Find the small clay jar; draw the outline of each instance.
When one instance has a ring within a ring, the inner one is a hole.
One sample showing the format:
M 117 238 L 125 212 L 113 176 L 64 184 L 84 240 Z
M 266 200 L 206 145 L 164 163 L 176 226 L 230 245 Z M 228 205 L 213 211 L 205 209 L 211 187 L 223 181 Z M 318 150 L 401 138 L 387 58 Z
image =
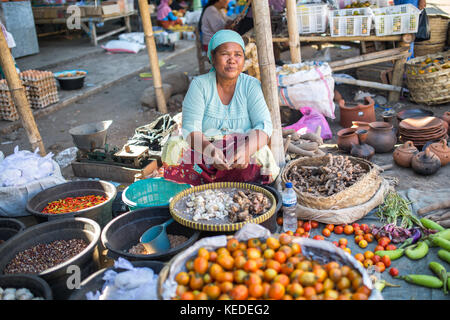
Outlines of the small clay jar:
M 407 141 L 407 142 L 400 146 L 396 148 L 394 152 L 393 153 L 393 157 L 396 164 L 402 167 L 408 168 L 411 167 L 411 161 L 414 155 L 418 153 L 419 151 L 414 145 L 412 141 Z
M 365 143 L 367 136 L 368 131 L 360 129 L 356 131 L 359 140 L 359 144 L 356 144 L 352 143 L 352 147 L 350 153 L 352 156 L 362 158 L 368 160 L 370 160 L 375 153 L 375 151 L 373 147 Z
M 450 112 L 448 111 L 447 111 L 442 115 L 441 119 L 448 123 L 449 125 L 450 123 Z
M 434 143 L 433 143 L 426 149 L 429 149 L 435 154 L 438 156 L 441 162 L 441 166 L 444 166 L 450 162 L 450 149 L 447 145 L 447 141 L 446 139 L 442 139 L 441 141 Z
M 338 131 L 337 133 L 338 139 L 337 137 L 337 142 L 339 149 L 346 152 L 350 152 L 351 148 L 352 148 L 352 144 L 359 144 L 359 140 L 357 134 L 356 135 L 357 128 L 346 128 Z
M 441 166 L 440 158 L 432 152 L 429 147 L 426 150 L 418 153 L 412 158 L 411 162 L 411 166 L 414 171 L 419 174 L 425 175 L 429 175 L 433 174 L 438 171 Z
M 394 147 L 397 141 L 397 137 L 394 131 L 392 124 L 385 122 L 371 122 L 369 125 L 370 127 L 367 138 L 366 143 L 374 147 L 376 153 L 383 153 L 390 152 Z

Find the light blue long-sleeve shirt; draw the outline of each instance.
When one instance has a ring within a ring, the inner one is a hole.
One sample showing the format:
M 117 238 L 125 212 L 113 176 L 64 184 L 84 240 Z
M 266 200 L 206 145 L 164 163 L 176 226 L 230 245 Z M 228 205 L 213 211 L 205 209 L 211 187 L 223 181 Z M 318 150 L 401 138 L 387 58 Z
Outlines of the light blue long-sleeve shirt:
M 182 111 L 182 121 L 183 137 L 186 139 L 191 132 L 197 131 L 201 132 L 207 137 L 211 137 L 233 133 L 245 133 L 249 131 L 258 129 L 264 131 L 270 138 L 273 129 L 269 110 L 265 101 L 259 80 L 243 73 L 240 74 L 237 81 L 235 91 L 231 101 L 228 106 L 222 103 L 218 94 L 216 82 L 216 71 L 211 72 L 195 77 L 192 81 L 183 102 Z

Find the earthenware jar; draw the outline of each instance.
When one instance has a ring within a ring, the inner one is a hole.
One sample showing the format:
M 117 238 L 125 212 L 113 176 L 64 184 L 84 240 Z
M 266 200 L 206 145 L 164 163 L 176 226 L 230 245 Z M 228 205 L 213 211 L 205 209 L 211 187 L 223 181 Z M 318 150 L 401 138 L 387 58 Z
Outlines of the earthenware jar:
M 352 143 L 352 147 L 350 153 L 352 156 L 362 158 L 368 160 L 370 160 L 375 153 L 375 151 L 373 147 L 365 143 L 365 141 L 367 137 L 368 132 L 369 131 L 360 129 L 356 131 L 359 140 L 359 144 L 356 144 Z
M 372 122 L 376 120 L 374 104 L 375 104 L 374 100 L 370 97 L 365 97 L 365 101 L 367 104 L 358 103 L 355 105 L 350 104 L 346 105 L 340 101 L 339 105 L 340 111 L 340 125 L 345 128 L 352 126 L 352 121 L 359 121 Z
M 366 130 L 368 131 L 370 127 L 368 122 L 360 121 L 352 121 L 352 128 L 354 128 Z
M 346 152 L 350 152 L 350 151 L 352 147 L 352 143 L 355 144 L 359 144 L 358 136 L 356 134 L 357 128 L 346 128 L 338 131 L 337 133 L 338 139 L 337 137 L 337 142 L 339 149 Z
M 417 148 L 414 145 L 412 141 L 408 141 L 402 145 L 398 147 L 397 147 L 393 153 L 393 157 L 396 164 L 402 167 L 406 167 L 407 168 L 411 166 L 411 161 L 414 155 L 419 152 Z
M 426 150 L 418 153 L 412 158 L 411 165 L 412 169 L 417 173 L 424 175 L 429 175 L 433 174 L 438 171 L 441 166 L 440 158 L 432 152 L 429 147 Z
M 368 125 L 370 126 L 368 133 L 366 143 L 374 147 L 376 153 L 383 153 L 390 152 L 394 147 L 397 141 L 396 135 L 391 124 L 387 122 L 372 122 Z
M 444 113 L 441 118 L 442 119 L 449 124 L 450 124 L 450 112 L 448 111 Z
M 434 143 L 433 143 L 426 149 L 429 149 L 435 154 L 438 156 L 441 162 L 441 166 L 444 166 L 450 162 L 450 149 L 447 145 L 447 141 L 446 139 L 442 139 L 441 141 Z

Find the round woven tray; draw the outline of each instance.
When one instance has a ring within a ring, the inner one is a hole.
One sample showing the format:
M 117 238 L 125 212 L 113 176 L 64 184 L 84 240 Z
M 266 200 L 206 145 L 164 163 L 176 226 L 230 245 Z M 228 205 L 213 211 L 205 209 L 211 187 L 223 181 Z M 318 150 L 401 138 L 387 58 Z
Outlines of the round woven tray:
M 348 156 L 348 158 L 352 163 L 361 165 L 367 172 L 364 176 L 351 186 L 340 192 L 327 197 L 321 196 L 315 196 L 309 193 L 303 192 L 294 187 L 298 197 L 298 202 L 303 206 L 315 209 L 325 210 L 332 209 L 341 209 L 356 206 L 364 203 L 371 199 L 380 187 L 381 181 L 378 171 L 370 161 L 359 158 Z M 303 157 L 289 162 L 283 170 L 281 178 L 284 183 L 289 182 L 287 175 L 293 166 L 322 166 L 328 163 L 328 156 L 324 156 L 320 157 Z
M 239 230 L 247 223 L 251 223 L 260 224 L 272 217 L 276 209 L 276 200 L 273 194 L 264 188 L 252 184 L 233 182 L 220 182 L 218 183 L 214 183 L 197 186 L 185 190 L 179 193 L 170 201 L 169 208 L 171 214 L 175 221 L 187 227 L 194 229 L 203 231 L 224 232 L 230 232 Z M 230 189 L 228 188 L 244 189 L 259 192 L 268 197 L 271 203 L 271 207 L 264 213 L 246 222 L 228 223 L 218 222 L 217 219 L 199 222 L 193 221 L 189 214 L 187 214 L 181 210 L 177 209 L 177 204 L 190 194 L 212 189 L 216 190 L 223 189 Z
M 375 290 L 372 282 L 366 269 L 359 264 L 355 258 L 341 249 L 334 246 L 331 242 L 325 241 L 319 241 L 311 239 L 297 237 L 293 237 L 293 242 L 299 243 L 302 248 L 302 253 L 307 257 L 315 260 L 322 264 L 332 261 L 336 261 L 341 264 L 350 266 L 360 272 L 363 278 L 363 283 L 372 290 L 369 300 L 375 300 L 382 299 L 381 293 L 379 291 Z M 159 300 L 163 300 L 163 295 L 164 289 L 163 285 L 169 277 L 171 270 L 170 270 L 175 261 L 181 259 L 182 251 L 169 261 L 160 272 L 157 283 L 157 294 Z M 218 247 L 208 247 L 207 250 L 214 250 Z M 231 238 L 233 236 L 227 236 L 227 240 Z M 278 238 L 278 235 L 274 234 L 272 235 Z M 172 271 L 176 273 L 177 269 Z
M 428 57 L 432 60 L 441 57 L 448 60 L 450 56 L 450 51 L 445 52 L 441 52 L 434 54 L 430 54 L 412 59 L 406 63 L 406 83 L 411 95 L 411 98 L 417 103 L 421 103 L 429 105 L 443 104 L 444 103 L 450 102 L 450 68 L 447 69 L 441 68 L 434 72 L 421 74 L 419 71 L 421 67 L 418 63 L 425 61 Z

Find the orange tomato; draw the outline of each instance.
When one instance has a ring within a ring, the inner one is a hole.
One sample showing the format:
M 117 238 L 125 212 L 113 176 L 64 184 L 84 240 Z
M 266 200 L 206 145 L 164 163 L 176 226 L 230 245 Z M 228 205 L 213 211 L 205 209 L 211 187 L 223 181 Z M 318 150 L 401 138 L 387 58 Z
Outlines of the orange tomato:
M 245 256 L 245 255 L 244 251 L 243 251 L 239 249 L 236 250 L 231 253 L 233 254 L 231 254 L 233 258 L 235 258 L 241 256 Z
M 316 297 L 316 292 L 314 288 L 315 287 L 308 286 L 304 288 L 304 296 L 307 300 L 311 300 L 315 295 Z
M 232 256 L 225 254 L 219 254 L 218 258 L 217 259 L 217 263 L 223 267 L 224 269 L 229 270 L 233 269 L 234 265 L 234 259 Z
M 327 224 L 325 228 L 329 229 L 332 233 L 333 232 L 335 227 L 334 224 Z
M 267 268 L 264 272 L 264 280 L 267 281 L 272 281 L 277 275 L 278 274 L 277 271 L 271 268 Z
M 227 241 L 226 249 L 227 248 L 229 252 L 233 252 L 233 251 L 238 249 L 239 247 L 239 242 L 236 238 L 232 238 Z
M 298 228 L 302 227 L 304 222 L 302 220 L 298 220 L 297 222 L 297 226 Z
M 229 281 L 227 281 L 219 283 L 219 287 L 221 291 L 221 292 L 226 293 L 227 293 L 233 289 L 233 283 Z
M 364 240 L 364 237 L 362 235 L 358 235 L 354 237 L 354 240 L 357 245 L 360 241 Z
M 286 288 L 286 292 L 287 290 L 288 294 L 295 298 L 299 297 L 303 295 L 304 291 L 303 287 L 298 283 L 290 283 Z
M 378 261 L 375 265 L 375 269 L 376 267 L 377 271 L 381 273 L 385 271 L 386 266 L 385 265 L 381 260 L 379 263 Z
M 351 249 L 347 247 L 343 249 L 345 250 L 344 251 L 348 252 L 347 253 L 351 254 Z
M 366 224 L 361 224 L 360 227 L 360 229 L 364 231 L 365 233 L 369 233 L 370 231 L 370 227 Z
M 291 245 L 292 253 L 293 255 L 297 255 L 297 254 L 301 253 L 301 246 L 297 243 L 292 243 Z
M 354 235 L 359 236 L 359 235 L 364 236 L 365 232 L 364 234 L 364 231 L 358 228 L 356 229 L 354 229 Z
M 325 291 L 324 298 L 326 300 L 337 300 L 339 296 L 339 294 L 336 290 L 330 289 Z
M 181 296 L 181 300 L 193 300 L 195 299 L 194 294 L 190 291 L 186 291 L 188 292 L 184 292 Z
M 209 254 L 209 261 L 214 262 L 216 261 L 218 255 L 217 254 L 215 251 L 211 251 Z
M 249 293 L 248 288 L 244 285 L 240 285 L 242 284 L 235 286 L 230 292 L 229 294 L 232 299 L 237 300 L 246 300 L 248 297 Z
M 255 248 L 249 247 L 246 252 L 247 254 L 247 258 L 250 259 L 257 259 L 261 257 L 261 251 L 256 248 Z
M 223 267 L 216 263 L 213 263 L 210 268 L 209 271 L 210 276 L 211 274 L 212 279 L 217 279 L 217 275 L 222 272 L 223 272 Z
M 384 236 L 378 239 L 378 244 L 384 247 L 386 247 L 391 241 L 392 240 L 388 237 Z
M 337 247 L 339 247 L 339 243 L 336 241 L 331 242 Z
M 210 274 L 209 273 L 205 273 L 203 276 L 203 278 L 204 284 L 208 284 L 212 282 L 213 280 Z
M 206 258 L 202 257 L 196 257 L 194 261 L 194 271 L 200 274 L 204 274 L 208 269 L 208 261 Z
M 398 248 L 393 244 L 388 244 L 385 249 L 388 250 L 395 250 Z
M 352 293 L 351 299 L 354 300 L 368 300 L 368 296 L 362 293 L 354 293 L 353 295 Z
M 344 231 L 344 227 L 343 227 L 339 225 L 334 228 L 334 232 L 337 234 L 342 234 Z
M 278 239 L 272 237 L 268 237 L 270 238 L 267 238 L 266 243 L 269 249 L 277 250 L 280 246 L 281 245 Z
M 344 244 L 338 246 L 338 247 L 344 250 L 345 248 L 346 250 L 346 245 L 342 245 Z
M 178 273 L 175 279 L 176 282 L 180 285 L 186 286 L 189 282 L 189 275 L 185 272 L 181 272 L 179 273 Z
M 340 238 L 338 241 L 339 245 L 344 245 L 345 247 L 348 243 L 348 240 L 345 238 Z
M 318 228 L 319 224 L 317 221 L 312 220 L 310 223 L 311 224 L 311 228 Z
M 252 238 L 247 241 L 247 247 L 250 248 L 256 248 L 260 246 L 261 245 L 261 241 L 257 238 Z
M 229 294 L 222 294 L 220 295 L 218 300 L 231 300 L 231 296 L 230 298 Z
M 289 244 L 292 240 L 292 237 L 286 233 L 281 233 L 279 237 L 279 240 L 281 245 L 285 245 Z
M 256 272 L 254 271 L 258 270 L 258 264 L 255 260 L 251 260 L 251 258 L 249 261 L 248 259 L 244 265 L 244 270 L 248 272 Z
M 185 266 L 188 271 L 192 271 L 194 267 L 194 261 L 193 259 L 189 259 L 185 264 Z
M 204 284 L 204 282 L 202 276 L 198 274 L 195 274 L 194 276 L 190 278 L 190 280 L 189 285 L 192 290 L 198 290 L 202 288 Z
M 391 258 L 390 260 L 389 256 L 386 255 L 381 258 L 381 262 L 385 265 L 386 268 L 389 268 L 391 265 Z
M 280 263 L 280 264 L 284 263 L 287 259 L 287 257 L 285 253 L 281 251 L 277 251 L 274 256 L 274 259 Z
M 282 264 L 281 268 L 281 272 L 284 274 L 289 276 L 294 270 L 295 269 L 295 265 L 293 263 L 289 262 Z
M 250 273 L 245 280 L 245 284 L 248 286 L 252 285 L 253 284 L 262 284 L 262 278 L 256 273 Z
M 344 233 L 348 235 L 351 235 L 354 231 L 354 227 L 353 229 L 352 225 L 346 225 L 344 228 Z
M 333 268 L 328 272 L 329 276 L 330 279 L 335 283 L 336 283 L 341 279 L 342 275 L 342 271 L 338 268 Z
M 374 256 L 375 255 L 374 252 L 373 252 L 369 250 L 367 251 L 365 251 L 364 254 L 364 258 L 367 259 L 372 259 Z
M 305 231 L 303 227 L 299 227 L 296 229 L 296 233 L 300 234 L 298 235 L 302 235 L 306 232 Z
M 377 245 L 374 250 L 374 252 L 379 251 L 383 251 L 384 249 L 384 247 L 380 245 Z
M 249 287 L 249 295 L 254 298 L 258 298 L 262 297 L 264 293 L 264 289 L 262 285 L 263 284 L 251 284 Z
M 208 284 L 206 287 L 205 292 L 207 295 L 209 299 L 213 299 L 213 300 L 217 299 L 220 295 L 221 294 L 221 290 L 218 285 L 212 284 Z
M 181 297 L 183 293 L 187 292 L 190 289 L 187 286 L 183 285 L 178 285 L 176 291 L 176 295 L 179 297 Z
M 234 281 L 234 277 L 233 272 L 229 271 L 225 271 L 227 272 L 222 272 L 217 275 L 216 280 L 219 282 L 232 282 Z
M 281 264 L 277 261 L 273 259 L 271 259 L 266 262 L 266 268 L 270 268 L 276 271 L 277 273 L 281 271 Z
M 319 282 L 324 282 L 328 275 L 326 271 L 322 268 L 317 268 L 313 271 L 317 278 L 318 283 Z
M 328 237 L 331 235 L 331 230 L 327 228 L 324 228 L 322 231 L 323 236 Z
M 286 232 L 287 235 L 292 236 L 294 235 L 293 231 L 290 230 Z
M 364 236 L 364 240 L 365 240 L 369 243 L 373 242 L 374 240 L 374 236 L 372 234 L 368 233 L 367 232 Z
M 356 260 L 363 262 L 365 260 L 365 256 L 361 253 L 356 253 L 358 254 L 354 254 L 356 255 L 354 256 Z
M 245 242 L 240 242 L 239 245 L 239 250 L 244 251 L 247 249 L 247 246 Z
M 312 238 L 315 240 L 324 240 L 324 237 L 320 235 L 316 235 Z
M 263 257 L 266 259 L 272 259 L 274 257 L 275 253 L 276 252 L 272 249 L 269 248 L 267 249 L 263 252 Z
M 241 269 L 237 270 L 236 269 L 233 273 L 234 282 L 240 284 L 244 283 L 248 275 L 249 274 L 245 271 Z
M 223 254 L 227 255 L 231 255 L 229 250 L 225 247 L 220 247 L 222 248 L 217 249 L 217 251 L 216 251 L 218 255 L 218 256 Z
M 278 300 L 282 298 L 284 296 L 285 292 L 285 287 L 279 282 L 275 282 L 270 285 L 270 286 L 268 294 L 269 298 L 276 300 Z
M 317 282 L 314 286 L 314 288 L 316 292 L 316 293 L 320 294 L 320 293 L 324 292 L 324 287 L 323 283 L 319 282 Z
M 285 254 L 287 259 L 291 257 L 293 254 L 293 249 L 288 245 L 282 245 L 279 250 L 279 251 L 284 253 Z
M 335 268 L 339 268 L 340 267 L 338 263 L 336 261 L 332 261 L 328 263 L 325 266 L 325 267 L 328 273 L 329 272 L 331 272 L 329 271 Z
M 373 261 L 370 259 L 365 259 L 363 262 L 364 267 L 367 268 L 373 265 Z
M 279 282 L 284 286 L 286 287 L 290 282 L 290 278 L 285 274 L 279 274 L 272 280 L 275 282 Z

